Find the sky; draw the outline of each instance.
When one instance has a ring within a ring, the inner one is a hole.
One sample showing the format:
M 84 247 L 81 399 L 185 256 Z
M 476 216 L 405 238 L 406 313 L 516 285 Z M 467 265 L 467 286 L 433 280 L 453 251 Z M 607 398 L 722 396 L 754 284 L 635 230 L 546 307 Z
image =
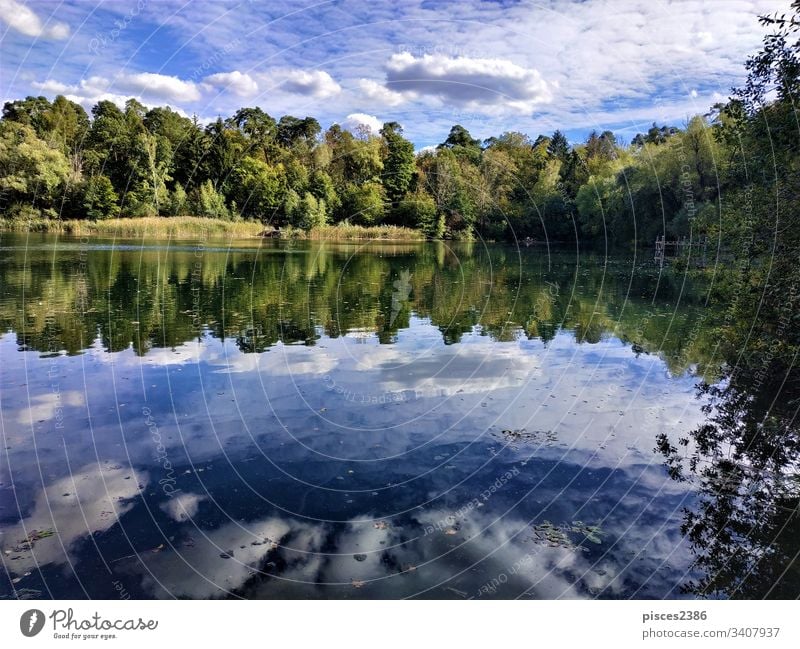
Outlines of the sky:
M 0 0 L 0 102 L 38 94 L 51 98 L 60 93 L 90 109 L 100 99 L 121 103 L 134 96 L 146 105 L 168 105 L 203 122 L 230 115 L 241 106 L 259 106 L 275 118 L 287 114 L 316 117 L 325 129 L 334 122 L 350 128 L 365 123 L 376 131 L 384 121 L 398 121 L 418 149 L 442 142 L 453 124 L 460 123 L 481 139 L 510 130 L 534 136 L 560 129 L 575 143 L 593 130 L 613 130 L 627 140 L 654 122 L 681 125 L 692 115 L 705 112 L 745 79 L 744 60 L 758 49 L 766 29 L 759 24 L 758 16 L 788 9 L 788 0 L 719 0 L 667 2 L 663 0 L 566 0 L 543 2 L 519 0 L 377 0 L 285 1 L 79 0 L 47 1 Z

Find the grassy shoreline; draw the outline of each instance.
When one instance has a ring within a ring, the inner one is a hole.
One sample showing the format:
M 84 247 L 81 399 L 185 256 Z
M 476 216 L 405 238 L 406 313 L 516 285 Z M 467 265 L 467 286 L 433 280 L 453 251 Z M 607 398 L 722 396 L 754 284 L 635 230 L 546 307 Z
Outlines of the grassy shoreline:
M 16 220 L 0 217 L 0 231 L 56 233 L 77 236 L 141 237 L 181 239 L 214 238 L 259 238 L 265 230 L 265 226 L 258 222 L 246 221 L 229 221 L 199 217 L 184 216 L 180 217 L 151 217 L 110 219 L 101 221 L 44 219 Z M 334 225 L 328 225 L 308 231 L 290 227 L 281 229 L 281 238 L 305 240 L 369 240 L 380 239 L 390 241 L 422 241 L 426 238 L 421 232 L 408 228 L 384 225 L 366 227 L 341 223 Z

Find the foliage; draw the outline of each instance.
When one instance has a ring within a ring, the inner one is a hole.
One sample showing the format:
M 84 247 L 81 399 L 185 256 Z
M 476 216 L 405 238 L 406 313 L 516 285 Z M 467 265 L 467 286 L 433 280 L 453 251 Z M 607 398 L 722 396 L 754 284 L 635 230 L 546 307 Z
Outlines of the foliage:
M 93 220 L 98 220 L 115 217 L 119 212 L 118 198 L 109 179 L 103 175 L 98 175 L 90 178 L 87 182 L 87 186 L 84 192 L 84 199 L 83 206 L 86 216 Z
M 700 597 L 755 598 L 797 598 L 797 544 L 800 483 L 797 479 L 800 434 L 795 417 L 800 403 L 800 372 L 795 364 L 800 345 L 800 269 L 796 260 L 800 247 L 800 157 L 794 104 L 800 84 L 800 1 L 792 4 L 794 15 L 761 18 L 775 30 L 764 39 L 763 50 L 747 61 L 748 81 L 727 104 L 715 107 L 713 142 L 699 136 L 703 134 L 697 122 L 669 140 L 683 137 L 688 151 L 687 182 L 707 203 L 697 220 L 710 224 L 723 247 L 734 255 L 716 278 L 715 298 L 728 306 L 725 318 L 715 322 L 714 334 L 723 381 L 701 385 L 700 391 L 706 402 L 707 419 L 687 436 L 676 441 L 660 434 L 656 444 L 673 479 L 693 481 L 698 494 L 695 506 L 685 509 L 682 530 L 690 544 L 696 577 L 684 584 L 684 591 Z M 722 207 L 711 218 L 709 205 L 718 198 L 713 188 L 704 187 L 714 157 L 726 162 L 719 174 Z
M 198 188 L 193 192 L 191 200 L 192 209 L 193 213 L 199 216 L 204 217 L 226 219 L 230 217 L 230 213 L 225 203 L 224 196 L 214 188 L 211 180 L 207 180 Z
M 372 225 L 380 222 L 384 212 L 384 192 L 383 187 L 379 182 L 370 181 L 362 184 L 351 183 L 346 186 L 343 194 L 341 211 L 346 215 L 345 219 L 356 224 L 367 225 Z

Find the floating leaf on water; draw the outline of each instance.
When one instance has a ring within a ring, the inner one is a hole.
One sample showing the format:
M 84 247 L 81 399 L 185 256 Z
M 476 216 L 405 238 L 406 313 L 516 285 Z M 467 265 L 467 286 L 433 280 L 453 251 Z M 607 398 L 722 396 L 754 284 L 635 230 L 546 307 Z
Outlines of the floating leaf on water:
M 603 533 L 600 527 L 596 525 L 587 525 L 581 521 L 574 521 L 568 524 L 555 525 L 547 520 L 532 527 L 534 533 L 533 540 L 551 547 L 560 547 L 566 549 L 577 550 L 579 546 L 583 552 L 589 550 L 581 545 L 584 540 L 597 544 L 603 543 L 601 537 Z
M 551 446 L 558 440 L 557 435 L 555 431 L 547 430 L 535 430 L 530 432 L 524 429 L 505 429 L 500 432 L 500 436 L 509 444 L 516 448 L 518 444 L 522 443 Z
M 579 535 L 581 535 L 587 540 L 596 544 L 601 544 L 603 539 L 599 538 L 604 534 L 599 526 L 595 525 L 587 525 L 580 521 L 573 521 L 571 528 L 571 531 Z
M 34 542 L 54 535 L 54 531 L 52 529 L 48 530 L 34 530 L 28 534 L 27 541 Z

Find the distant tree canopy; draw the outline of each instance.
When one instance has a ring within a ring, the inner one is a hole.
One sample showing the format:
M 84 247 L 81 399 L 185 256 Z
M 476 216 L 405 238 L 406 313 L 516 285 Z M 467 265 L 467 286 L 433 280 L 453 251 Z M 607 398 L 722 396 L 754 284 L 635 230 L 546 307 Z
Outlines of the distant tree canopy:
M 712 214 L 719 181 L 712 160 L 724 147 L 715 135 L 723 126 L 697 117 L 683 129 L 656 125 L 624 147 L 611 131 L 592 132 L 584 143 L 571 143 L 561 131 L 531 139 L 523 133 L 507 132 L 480 142 L 463 125 L 455 125 L 434 151 L 416 155 L 399 122 L 386 122 L 377 134 L 364 127 L 353 133 L 335 124 L 323 133 L 318 120 L 287 115 L 276 119 L 258 107 L 244 107 L 205 126 L 166 107 L 147 108 L 132 98 L 122 108 L 106 100 L 94 106 L 89 117 L 82 107 L 60 95 L 52 101 L 40 96 L 5 103 L 0 124 L 0 198 L 4 214 L 97 219 L 105 217 L 190 214 L 229 219 L 243 218 L 307 228 L 327 223 L 394 224 L 421 229 L 431 237 L 511 239 L 528 237 L 553 241 L 607 237 L 617 242 L 650 241 L 658 234 L 688 235 L 690 223 L 699 232 L 711 224 L 693 217 Z M 687 212 L 685 162 L 688 166 L 695 202 L 691 214 Z

